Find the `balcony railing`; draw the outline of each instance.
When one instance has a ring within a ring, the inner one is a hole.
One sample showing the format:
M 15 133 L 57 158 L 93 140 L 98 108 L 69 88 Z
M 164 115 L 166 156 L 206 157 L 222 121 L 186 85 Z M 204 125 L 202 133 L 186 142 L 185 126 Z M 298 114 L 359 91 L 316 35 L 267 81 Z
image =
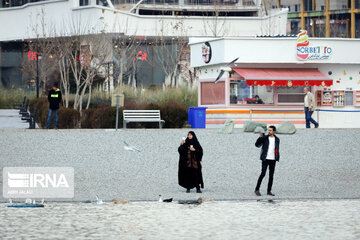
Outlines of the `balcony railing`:
M 257 3 L 261 1 L 257 0 L 145 0 L 141 3 L 143 4 L 156 5 L 181 5 L 179 6 L 188 5 L 229 5 L 248 6 L 257 6 Z M 139 2 L 139 0 L 111 0 L 114 6 L 115 5 L 135 4 Z
M 145 0 L 140 4 L 164 6 L 169 5 L 173 5 L 185 6 L 183 5 L 192 6 L 206 6 L 216 5 L 220 6 L 222 5 L 245 6 L 260 6 L 261 0 Z M 0 0 L 0 8 L 16 7 L 24 5 L 28 3 L 31 3 L 45 1 L 51 1 L 49 0 Z M 137 4 L 140 0 L 111 0 L 114 6 L 119 5 L 133 5 Z M 90 4 L 90 0 L 78 0 L 80 6 L 86 6 Z M 108 5 L 106 0 L 96 0 L 96 5 L 106 6 Z

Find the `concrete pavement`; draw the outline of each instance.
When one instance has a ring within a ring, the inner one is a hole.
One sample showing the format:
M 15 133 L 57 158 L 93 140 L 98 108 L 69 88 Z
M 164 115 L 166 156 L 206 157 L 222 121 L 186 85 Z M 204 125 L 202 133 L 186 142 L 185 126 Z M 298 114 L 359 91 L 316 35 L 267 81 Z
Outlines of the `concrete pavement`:
M 203 169 L 205 187 L 203 194 L 187 193 L 177 184 L 178 156 L 177 149 L 182 137 L 186 136 L 189 129 L 128 129 L 119 131 L 109 130 L 0 130 L 0 170 L 4 167 L 73 167 L 75 171 L 75 196 L 73 200 L 77 201 L 95 199 L 96 194 L 109 201 L 114 197 L 118 199 L 143 200 L 157 200 L 159 194 L 177 199 L 195 198 L 199 196 L 220 200 L 257 199 L 253 192 L 262 165 L 259 159 L 260 150 L 254 146 L 257 135 L 252 133 L 245 133 L 240 129 L 229 135 L 220 134 L 214 129 L 194 129 L 204 150 Z M 299 199 L 360 198 L 360 167 L 358 143 L 359 129 L 300 129 L 295 135 L 279 135 L 281 142 L 280 148 L 281 158 L 276 167 L 273 190 L 277 198 L 288 199 Z M 123 140 L 142 150 L 138 153 L 126 151 L 123 146 Z M 263 181 L 261 192 L 265 193 L 267 182 L 267 175 Z M 0 182 L 4 181 L 0 172 Z M 0 188 L 1 197 L 0 201 L 4 201 Z

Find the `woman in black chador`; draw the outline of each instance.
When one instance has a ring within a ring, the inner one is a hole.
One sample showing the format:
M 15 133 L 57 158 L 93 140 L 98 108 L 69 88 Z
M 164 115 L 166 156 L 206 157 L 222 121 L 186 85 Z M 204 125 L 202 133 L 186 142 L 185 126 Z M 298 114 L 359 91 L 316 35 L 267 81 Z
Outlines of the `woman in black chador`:
M 179 155 L 180 153 L 179 162 L 178 181 L 179 185 L 187 189 L 188 194 L 192 188 L 196 187 L 197 193 L 201 193 L 200 187 L 204 188 L 201 168 L 201 162 L 203 154 L 203 150 L 194 132 L 190 131 L 186 139 L 181 141 L 181 144 L 178 149 Z

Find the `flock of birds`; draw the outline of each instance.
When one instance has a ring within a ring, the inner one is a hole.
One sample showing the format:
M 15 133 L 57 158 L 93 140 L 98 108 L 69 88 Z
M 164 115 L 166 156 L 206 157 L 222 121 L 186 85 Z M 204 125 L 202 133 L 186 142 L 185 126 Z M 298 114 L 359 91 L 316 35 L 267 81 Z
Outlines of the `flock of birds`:
M 181 204 L 200 204 L 204 202 L 213 202 L 213 200 L 203 200 L 200 196 L 200 198 L 193 200 L 178 200 L 178 203 Z M 169 198 L 165 199 L 161 196 L 163 195 L 159 195 L 158 203 L 159 202 L 164 202 L 168 203 L 173 202 L 173 198 Z M 120 201 L 115 198 L 113 198 L 112 201 L 115 204 L 125 204 L 130 203 L 130 200 L 124 200 Z M 101 199 L 100 199 L 98 195 L 96 195 L 96 203 L 97 205 L 101 205 L 105 202 Z M 90 203 L 92 201 L 86 201 L 86 203 Z
M 9 203 L 8 207 L 19 207 L 17 208 L 26 207 L 44 207 L 45 200 L 44 199 L 39 203 L 38 203 L 33 199 L 34 200 L 28 199 L 26 199 L 24 204 L 20 203 L 13 203 L 12 199 L 9 199 Z M 200 196 L 200 198 L 193 200 L 178 200 L 179 205 L 180 204 L 200 204 L 204 202 L 213 202 L 213 200 L 203 200 Z M 122 200 L 120 201 L 113 197 L 112 202 L 115 204 L 125 204 L 130 203 L 130 200 Z M 158 202 L 163 202 L 168 203 L 173 202 L 173 198 L 169 198 L 165 199 L 160 195 L 159 196 Z M 100 205 L 105 204 L 105 203 L 97 194 L 96 197 L 95 204 Z M 84 203 L 93 203 L 93 201 L 88 200 L 83 202 Z

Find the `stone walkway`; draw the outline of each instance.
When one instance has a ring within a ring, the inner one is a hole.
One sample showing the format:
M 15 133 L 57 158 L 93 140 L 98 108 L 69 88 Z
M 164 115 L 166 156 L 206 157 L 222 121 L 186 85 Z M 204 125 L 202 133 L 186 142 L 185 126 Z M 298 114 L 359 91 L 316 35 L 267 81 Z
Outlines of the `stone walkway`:
M 178 148 L 181 138 L 185 136 L 190 129 L 130 129 L 117 131 L 96 129 L 92 130 L 73 129 L 75 130 L 0 130 L 0 186 L 3 180 L 2 167 L 73 167 L 75 174 L 75 196 L 73 200 L 79 201 L 95 198 L 96 193 L 105 200 L 110 200 L 114 197 L 133 200 L 157 200 L 159 194 L 177 199 L 195 198 L 201 196 L 207 199 L 226 200 L 257 199 L 253 192 L 261 168 L 260 151 L 254 144 L 259 135 L 251 133 L 245 133 L 240 129 L 235 129 L 234 134 L 220 134 L 214 129 L 194 129 L 204 150 L 203 171 L 205 186 L 203 194 L 187 193 L 177 184 L 178 160 Z M 360 198 L 360 168 L 358 140 L 360 129 L 299 129 L 295 135 L 279 135 L 281 142 L 280 148 L 281 160 L 276 166 L 273 190 L 277 199 L 307 199 Z M 124 141 L 139 148 L 142 152 L 130 152 L 124 149 Z M 261 192 L 266 193 L 267 175 L 261 187 Z M 4 201 L 1 186 L 0 201 Z
M 21 115 L 19 115 L 19 110 L 13 109 L 0 109 L 0 129 L 25 129 L 29 128 L 29 123 L 25 121 L 21 120 Z

